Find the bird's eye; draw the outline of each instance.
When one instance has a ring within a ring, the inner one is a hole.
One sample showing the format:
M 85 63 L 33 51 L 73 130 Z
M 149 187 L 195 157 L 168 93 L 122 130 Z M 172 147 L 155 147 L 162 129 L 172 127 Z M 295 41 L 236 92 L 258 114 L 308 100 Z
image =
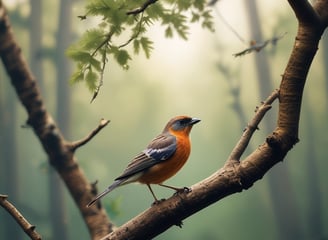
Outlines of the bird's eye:
M 179 120 L 179 124 L 183 126 L 189 123 L 190 121 L 190 119 L 189 118 L 186 118 Z

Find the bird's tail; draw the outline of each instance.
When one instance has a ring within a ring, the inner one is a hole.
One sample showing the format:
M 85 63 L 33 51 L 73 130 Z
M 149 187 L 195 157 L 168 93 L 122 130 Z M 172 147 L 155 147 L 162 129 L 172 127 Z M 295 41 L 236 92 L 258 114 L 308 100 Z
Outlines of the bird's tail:
M 87 204 L 87 207 L 89 207 L 93 205 L 94 203 L 107 194 L 124 183 L 125 181 L 121 179 L 119 180 L 117 180 L 113 182 L 113 184 L 109 186 L 106 190 L 99 194 L 91 201 Z

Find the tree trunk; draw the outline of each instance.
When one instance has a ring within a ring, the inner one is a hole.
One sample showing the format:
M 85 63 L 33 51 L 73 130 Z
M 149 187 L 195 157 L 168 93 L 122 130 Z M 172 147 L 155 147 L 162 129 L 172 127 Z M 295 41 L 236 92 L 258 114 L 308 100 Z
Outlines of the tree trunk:
M 301 239 L 302 231 L 299 219 L 296 201 L 290 181 L 288 169 L 286 165 L 282 166 L 278 165 L 268 173 L 267 177 L 269 184 L 269 188 L 272 206 L 279 234 L 279 239 L 283 239 L 287 240 L 292 239 Z M 264 49 L 262 51 L 254 54 L 260 96 L 261 100 L 265 99 L 268 94 L 274 89 L 268 58 Z M 251 39 L 259 42 L 264 41 L 262 35 L 260 20 L 257 8 L 256 0 L 246 0 L 245 3 L 251 34 Z M 262 122 L 261 130 L 265 133 L 272 131 L 276 123 L 273 113 L 272 111 Z

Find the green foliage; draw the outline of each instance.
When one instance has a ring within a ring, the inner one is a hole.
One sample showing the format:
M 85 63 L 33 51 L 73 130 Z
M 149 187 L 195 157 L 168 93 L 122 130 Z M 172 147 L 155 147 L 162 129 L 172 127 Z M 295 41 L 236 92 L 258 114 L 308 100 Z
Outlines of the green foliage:
M 95 27 L 86 31 L 78 42 L 69 47 L 66 54 L 77 63 L 77 67 L 70 80 L 71 83 L 85 81 L 88 87 L 96 96 L 102 83 L 104 70 L 106 65 L 110 58 L 125 70 L 129 69 L 129 63 L 131 59 L 131 49 L 127 47 L 132 43 L 133 54 L 139 54 L 141 49 L 148 59 L 153 48 L 153 41 L 146 35 L 147 31 L 155 21 L 160 22 L 164 28 L 164 33 L 165 37 L 170 38 L 176 34 L 183 39 L 187 40 L 188 36 L 189 23 L 200 22 L 202 27 L 213 31 L 213 25 L 211 13 L 206 7 L 206 0 L 164 0 L 160 1 L 152 0 L 89 0 L 85 8 L 87 14 L 79 16 L 81 20 L 85 20 L 91 17 L 101 17 L 99 24 Z
M 121 209 L 122 197 L 119 197 L 115 199 L 110 201 L 111 202 L 105 202 L 104 206 L 106 210 L 107 213 L 113 218 L 114 218 L 120 215 L 121 213 Z

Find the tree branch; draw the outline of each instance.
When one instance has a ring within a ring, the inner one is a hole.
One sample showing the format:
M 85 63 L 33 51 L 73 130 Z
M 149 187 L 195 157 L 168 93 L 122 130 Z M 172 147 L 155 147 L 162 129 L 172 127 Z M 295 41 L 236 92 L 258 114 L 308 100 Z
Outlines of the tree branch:
M 191 187 L 192 191 L 189 193 L 178 194 L 173 196 L 165 201 L 148 209 L 128 222 L 118 228 L 103 239 L 150 239 L 191 215 L 229 195 L 249 188 L 258 180 L 262 178 L 265 173 L 278 162 L 283 160 L 285 156 L 298 140 L 298 131 L 301 103 L 306 77 L 317 49 L 320 38 L 325 28 L 321 25 L 317 26 L 316 15 L 303 0 L 301 6 L 295 6 L 296 1 L 291 1 L 296 12 L 301 8 L 306 8 L 306 15 L 310 16 L 312 20 L 303 22 L 304 15 L 297 13 L 299 21 L 299 30 L 292 53 L 282 78 L 279 96 L 279 110 L 277 127 L 273 133 L 267 137 L 266 141 L 261 145 L 241 162 L 237 161 L 230 161 L 222 168 L 209 177 Z M 255 117 L 251 123 L 253 127 L 247 129 L 236 148 L 233 151 L 229 159 L 239 159 L 241 154 L 247 145 L 250 137 L 261 119 L 263 114 L 268 110 L 268 105 L 262 104 L 263 108 L 259 110 Z M 277 91 L 269 97 L 269 102 L 274 100 L 278 95 Z M 325 1 L 324 7 L 328 9 L 328 1 Z M 307 28 L 306 34 L 301 30 Z
M 11 80 L 11 82 L 22 104 L 26 109 L 28 116 L 27 124 L 31 126 L 48 156 L 50 164 L 56 169 L 58 173 L 65 183 L 82 215 L 85 222 L 93 239 L 97 239 L 106 234 L 112 230 L 112 226 L 104 209 L 91 209 L 86 207 L 86 204 L 93 198 L 92 187 L 79 166 L 72 150 L 70 142 L 66 141 L 57 125 L 45 107 L 44 103 L 34 77 L 31 73 L 25 60 L 22 55 L 21 50 L 14 38 L 7 13 L 1 1 L 0 2 L 0 55 L 4 66 Z
M 146 10 L 146 8 L 150 6 L 150 5 L 155 3 L 159 0 L 149 0 L 147 1 L 140 7 L 133 10 L 127 12 L 126 14 L 129 15 L 136 15 L 141 13 Z
M 253 135 L 253 134 L 258 128 L 258 126 L 265 114 L 270 108 L 271 110 L 271 105 L 276 98 L 278 98 L 279 92 L 279 90 L 275 90 L 259 107 L 257 107 L 255 116 L 254 117 L 250 122 L 244 131 L 244 132 L 241 138 L 238 142 L 237 144 L 232 151 L 227 161 L 228 164 L 231 161 L 238 161 L 239 163 L 240 158 L 244 152 L 247 147 L 250 140 Z
M 40 234 L 34 229 L 36 228 L 35 226 L 30 224 L 24 217 L 15 207 L 16 206 L 12 205 L 7 199 L 8 197 L 9 196 L 0 194 L 0 204 L 14 219 L 21 227 L 28 236 L 33 240 L 41 240 L 42 238 Z
M 118 228 L 113 232 L 102 239 L 151 239 L 169 228 L 182 222 L 182 220 L 227 196 L 232 194 L 249 188 L 254 182 L 258 180 L 274 165 L 283 159 L 281 155 L 277 155 L 277 153 L 272 152 L 262 159 L 263 155 L 255 155 L 242 162 L 235 161 L 239 154 L 245 150 L 249 139 L 266 112 L 270 109 L 270 105 L 278 96 L 278 92 L 276 89 L 258 109 L 248 128 L 244 133 L 236 147 L 224 166 L 216 172 L 206 179 L 196 184 L 191 187 L 192 191 L 189 193 L 179 193 L 174 195 L 165 201 L 153 206 Z M 271 151 L 270 145 L 264 143 L 256 152 Z M 260 158 L 262 162 L 257 162 Z
M 319 24 L 319 17 L 311 5 L 308 0 L 288 0 L 288 1 L 296 16 L 300 24 L 301 23 L 310 23 L 311 25 L 315 24 Z
M 70 148 L 73 152 L 78 148 L 89 142 L 92 138 L 98 134 L 103 128 L 107 126 L 110 121 L 110 120 L 101 119 L 101 120 L 98 126 L 88 135 L 84 138 L 80 140 L 72 142 L 68 144 Z

